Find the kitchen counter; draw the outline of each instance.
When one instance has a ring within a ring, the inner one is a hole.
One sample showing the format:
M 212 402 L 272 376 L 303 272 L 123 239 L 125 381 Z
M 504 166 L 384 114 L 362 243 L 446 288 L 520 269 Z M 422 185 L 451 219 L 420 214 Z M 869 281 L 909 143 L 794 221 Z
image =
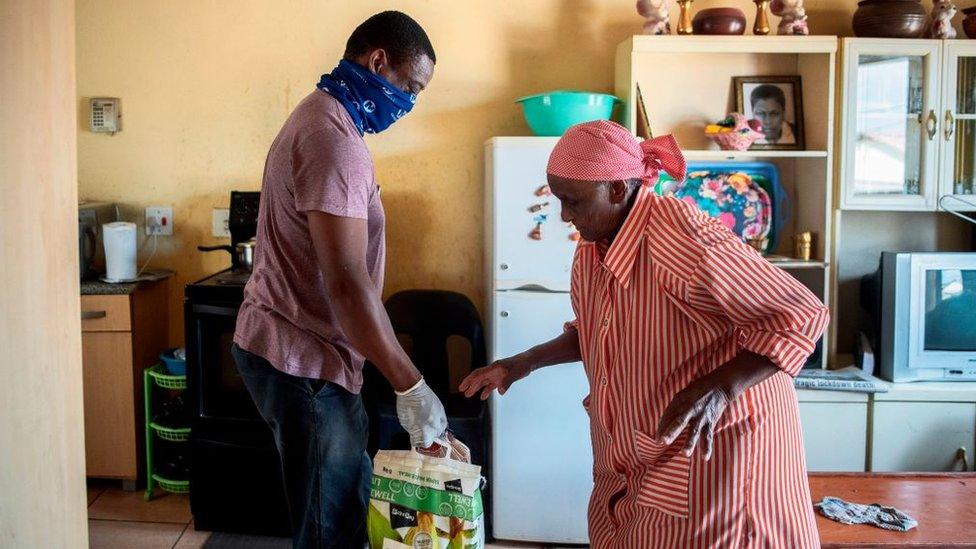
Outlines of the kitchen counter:
M 138 286 L 141 282 L 127 283 L 109 283 L 96 280 L 90 281 L 81 281 L 80 290 L 80 295 L 127 295 L 132 293 Z
M 133 293 L 139 285 L 165 279 L 172 277 L 175 273 L 171 271 L 160 269 L 147 269 L 146 273 L 149 275 L 154 275 L 152 279 L 142 280 L 136 282 L 126 283 L 110 283 L 97 280 L 82 280 L 80 284 L 80 295 L 129 295 Z

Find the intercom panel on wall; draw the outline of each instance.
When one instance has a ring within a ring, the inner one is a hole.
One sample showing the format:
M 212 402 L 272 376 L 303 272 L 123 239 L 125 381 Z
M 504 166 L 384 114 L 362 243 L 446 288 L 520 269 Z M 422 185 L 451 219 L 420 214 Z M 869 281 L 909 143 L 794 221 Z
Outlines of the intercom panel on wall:
M 121 123 L 120 102 L 119 98 L 112 98 L 102 97 L 102 98 L 90 98 L 90 129 L 92 132 L 105 133 L 115 133 L 121 130 Z

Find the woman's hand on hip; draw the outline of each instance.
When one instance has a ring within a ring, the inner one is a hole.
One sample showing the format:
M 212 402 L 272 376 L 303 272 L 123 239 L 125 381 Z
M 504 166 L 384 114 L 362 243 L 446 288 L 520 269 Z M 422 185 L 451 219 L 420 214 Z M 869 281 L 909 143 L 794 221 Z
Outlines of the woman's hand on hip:
M 689 457 L 700 442 L 705 460 L 710 459 L 713 449 L 714 431 L 726 409 L 735 399 L 749 388 L 763 381 L 781 370 L 766 357 L 747 351 L 741 351 L 735 358 L 694 381 L 676 394 L 662 415 L 657 428 L 657 439 L 669 446 L 687 426 L 689 432 L 683 450 Z
M 686 427 L 690 430 L 682 451 L 689 457 L 700 442 L 705 460 L 711 459 L 715 427 L 733 398 L 728 390 L 720 381 L 705 375 L 676 394 L 662 415 L 657 428 L 658 440 L 667 445 L 672 444 Z

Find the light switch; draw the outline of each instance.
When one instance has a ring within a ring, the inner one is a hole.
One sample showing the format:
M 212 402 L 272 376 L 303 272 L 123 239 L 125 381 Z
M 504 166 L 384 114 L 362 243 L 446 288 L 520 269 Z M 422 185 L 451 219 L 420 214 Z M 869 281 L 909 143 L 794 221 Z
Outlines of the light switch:
M 165 236 L 173 234 L 173 210 L 171 206 L 151 206 L 146 208 L 145 213 L 145 231 L 147 235 L 160 235 Z
M 230 237 L 231 235 L 229 229 L 229 208 L 213 208 L 212 219 L 212 236 L 217 237 Z

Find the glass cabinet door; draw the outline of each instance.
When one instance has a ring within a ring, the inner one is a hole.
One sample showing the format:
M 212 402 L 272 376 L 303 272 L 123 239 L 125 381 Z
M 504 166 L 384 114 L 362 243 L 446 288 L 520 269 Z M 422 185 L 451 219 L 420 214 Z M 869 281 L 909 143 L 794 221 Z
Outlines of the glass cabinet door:
M 934 205 L 936 163 L 927 161 L 933 154 L 939 120 L 935 111 L 938 95 L 936 72 L 940 66 L 933 62 L 938 53 L 938 44 L 924 44 L 920 47 L 882 47 L 876 44 L 857 44 L 856 39 L 845 57 L 845 76 L 844 151 L 845 157 L 843 207 L 850 209 L 932 209 Z
M 976 210 L 976 47 L 969 44 L 950 44 L 946 45 L 943 86 L 944 104 L 942 135 L 942 163 L 940 195 L 954 195 L 956 199 L 942 198 L 939 205 L 956 210 Z

